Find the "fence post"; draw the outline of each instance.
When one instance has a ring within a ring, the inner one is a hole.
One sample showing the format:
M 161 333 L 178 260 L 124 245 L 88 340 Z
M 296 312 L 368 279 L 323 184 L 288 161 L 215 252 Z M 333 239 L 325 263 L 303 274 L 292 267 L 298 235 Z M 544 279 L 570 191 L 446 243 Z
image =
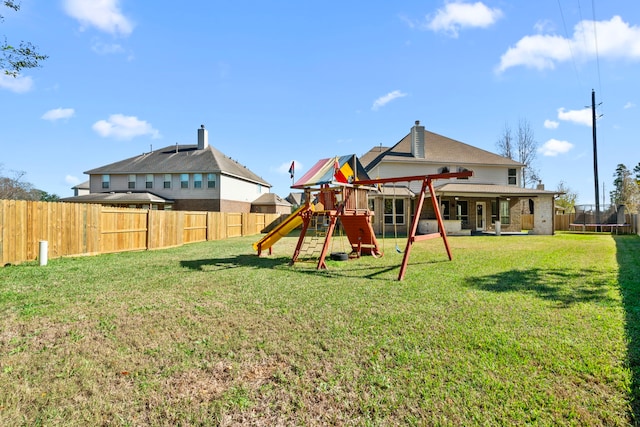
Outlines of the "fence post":
M 147 211 L 146 220 L 146 234 L 145 249 L 150 251 L 151 233 L 151 226 L 152 220 L 151 216 L 152 214 L 152 210 L 150 207 Z
M 39 241 L 39 265 L 42 266 L 46 266 L 48 261 L 48 241 L 44 240 L 40 240 L 42 241 Z

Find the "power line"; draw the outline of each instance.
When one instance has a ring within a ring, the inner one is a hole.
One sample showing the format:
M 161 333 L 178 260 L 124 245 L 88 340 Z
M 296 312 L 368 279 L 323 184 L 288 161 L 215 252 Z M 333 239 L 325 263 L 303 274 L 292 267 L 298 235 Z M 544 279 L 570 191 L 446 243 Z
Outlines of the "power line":
M 603 96 L 602 88 L 600 68 L 599 57 L 599 53 L 597 33 L 597 25 L 595 9 L 595 0 L 592 0 L 592 10 L 594 38 L 596 57 L 597 73 L 600 96 L 601 100 Z
M 567 43 L 571 56 L 574 70 L 578 84 L 579 88 L 582 89 L 582 85 L 578 71 L 577 64 L 576 66 L 576 61 L 571 44 L 571 39 L 568 34 L 567 27 L 562 7 L 560 0 L 557 0 L 564 29 Z

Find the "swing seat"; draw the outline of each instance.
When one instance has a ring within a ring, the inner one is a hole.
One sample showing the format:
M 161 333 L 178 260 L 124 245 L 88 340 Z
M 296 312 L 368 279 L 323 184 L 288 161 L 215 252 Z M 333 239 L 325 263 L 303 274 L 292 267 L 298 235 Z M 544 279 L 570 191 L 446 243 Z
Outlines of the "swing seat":
M 395 248 L 397 253 L 403 253 L 403 252 L 397 244 L 396 244 Z
M 347 261 L 349 258 L 348 254 L 345 252 L 334 252 L 330 254 L 330 258 L 335 261 Z

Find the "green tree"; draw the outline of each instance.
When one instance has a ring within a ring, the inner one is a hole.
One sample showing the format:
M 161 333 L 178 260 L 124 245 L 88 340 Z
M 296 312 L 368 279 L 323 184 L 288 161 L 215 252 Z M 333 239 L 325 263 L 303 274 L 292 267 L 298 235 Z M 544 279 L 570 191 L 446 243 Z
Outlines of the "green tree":
M 571 213 L 575 211 L 575 204 L 578 198 L 578 194 L 568 187 L 564 181 L 562 181 L 558 184 L 557 191 L 559 193 L 561 193 L 556 200 L 556 205 L 565 209 L 565 213 Z
M 26 174 L 24 171 L 13 171 L 13 177 L 5 176 L 2 173 L 2 165 L 0 165 L 0 199 L 13 200 L 47 201 L 57 201 L 61 198 L 55 194 L 50 194 L 44 191 L 37 189 L 30 183 L 23 180 Z
M 49 202 L 56 202 L 60 200 L 60 198 L 57 194 L 49 193 L 45 191 L 40 190 L 40 201 Z
M 41 66 L 41 62 L 47 59 L 49 56 L 39 53 L 36 46 L 29 42 L 22 41 L 17 45 L 9 44 L 5 36 L 3 41 L 0 45 L 0 69 L 7 75 L 17 77 L 22 69 L 29 68 L 35 68 Z M 3 0 L 1 4 L 17 12 L 20 8 L 20 3 L 14 0 Z M 4 21 L 4 16 L 0 14 L 0 22 Z
M 610 193 L 610 198 L 612 203 L 618 205 L 625 205 L 628 211 L 632 213 L 637 213 L 640 209 L 640 186 L 639 182 L 640 174 L 640 163 L 633 169 L 633 173 L 623 164 L 618 164 L 614 175 L 614 188 Z

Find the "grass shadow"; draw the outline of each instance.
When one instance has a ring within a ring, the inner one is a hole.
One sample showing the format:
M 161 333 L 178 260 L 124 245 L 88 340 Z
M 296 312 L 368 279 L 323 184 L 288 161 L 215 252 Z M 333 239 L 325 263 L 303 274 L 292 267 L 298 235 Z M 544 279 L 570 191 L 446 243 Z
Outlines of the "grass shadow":
M 206 267 L 215 267 L 218 269 L 222 269 L 243 267 L 260 268 L 273 268 L 282 265 L 289 264 L 290 258 L 286 257 L 260 257 L 256 255 L 243 254 L 221 258 L 214 258 L 194 260 L 187 260 L 179 262 L 181 266 L 188 269 L 201 271 L 206 269 Z
M 578 272 L 558 269 L 548 269 L 535 268 L 524 270 L 511 270 L 497 274 L 469 278 L 467 282 L 468 286 L 492 292 L 505 292 L 530 293 L 541 299 L 558 302 L 566 307 L 576 303 L 587 302 L 611 303 L 615 302 L 607 294 L 610 289 L 610 281 L 605 277 L 601 277 L 601 272 L 584 269 Z
M 329 268 L 321 270 L 316 269 L 318 258 L 299 259 L 296 265 L 308 266 L 294 270 L 298 273 L 306 275 L 319 275 L 339 279 L 347 279 L 352 277 L 388 281 L 388 278 L 380 277 L 399 269 L 402 261 L 398 261 L 397 265 L 382 265 L 378 267 L 374 267 L 369 264 L 365 265 L 358 265 L 358 259 L 347 260 L 348 266 L 340 267 L 333 265 L 334 261 L 328 260 Z M 233 255 L 235 256 L 180 261 L 181 267 L 196 271 L 224 270 L 243 267 L 271 269 L 290 266 L 291 257 L 262 257 L 252 254 Z M 442 260 L 411 263 L 411 265 L 429 264 L 440 262 L 449 262 Z
M 627 363 L 632 375 L 631 388 L 631 417 L 634 425 L 640 425 L 640 237 L 636 235 L 613 236 L 616 243 L 616 254 L 618 265 L 618 281 L 625 311 L 625 322 L 627 341 Z

